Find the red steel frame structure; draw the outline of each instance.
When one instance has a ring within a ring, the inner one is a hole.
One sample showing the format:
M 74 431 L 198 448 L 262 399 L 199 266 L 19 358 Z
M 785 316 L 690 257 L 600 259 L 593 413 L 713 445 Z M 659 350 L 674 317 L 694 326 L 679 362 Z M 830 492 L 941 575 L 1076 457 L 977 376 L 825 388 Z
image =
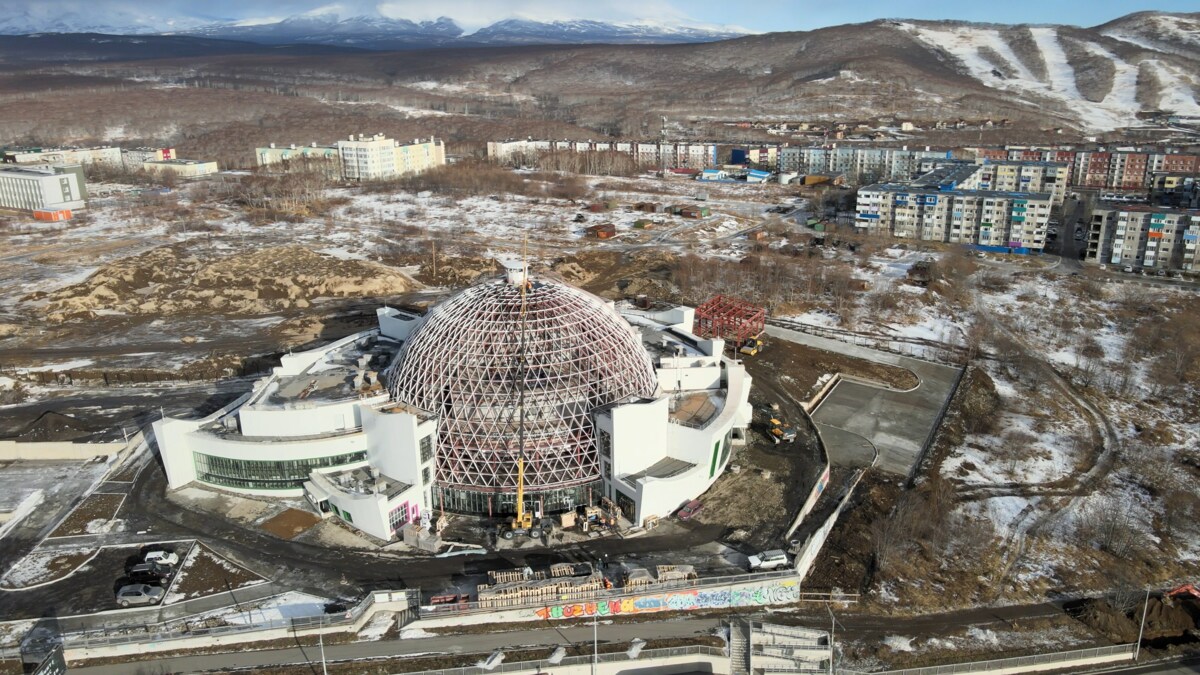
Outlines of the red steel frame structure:
M 391 398 L 439 416 L 436 479 L 441 488 L 491 493 L 516 492 L 518 455 L 525 451 L 524 483 L 528 493 L 580 486 L 601 478 L 591 413 L 598 407 L 635 397 L 652 397 L 658 388 L 654 367 L 638 333 L 607 302 L 587 292 L 560 283 L 533 280 L 526 291 L 526 313 L 522 324 L 520 283 L 500 279 L 471 287 L 434 308 L 406 341 L 387 377 Z M 518 399 L 524 375 L 524 423 Z M 521 325 L 525 333 L 522 367 Z M 518 442 L 523 425 L 523 449 Z
M 718 338 L 740 342 L 749 337 L 760 334 L 764 330 L 766 317 L 766 309 L 749 302 L 725 295 L 716 295 L 696 308 L 694 322 L 694 331 L 696 335 L 706 338 Z

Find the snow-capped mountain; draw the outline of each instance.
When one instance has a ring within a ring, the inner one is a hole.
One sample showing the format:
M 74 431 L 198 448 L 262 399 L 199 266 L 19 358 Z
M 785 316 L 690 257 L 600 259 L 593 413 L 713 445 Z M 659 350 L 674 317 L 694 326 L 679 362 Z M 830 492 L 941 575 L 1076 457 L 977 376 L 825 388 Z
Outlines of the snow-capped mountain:
M 588 20 L 543 22 L 521 19 L 502 20 L 468 35 L 449 17 L 417 22 L 401 18 L 391 18 L 378 13 L 356 14 L 339 5 L 330 5 L 292 16 L 225 20 L 197 16 L 159 17 L 118 10 L 92 14 L 82 11 L 51 11 L 39 4 L 25 10 L 0 17 L 0 35 L 18 35 L 42 33 L 101 33 L 115 35 L 179 35 L 240 40 L 265 44 L 318 44 L 384 50 L 445 46 L 615 43 L 619 44 L 690 43 L 715 41 L 745 35 L 745 31 L 730 28 L 671 24 L 646 21 L 616 23 Z
M 371 49 L 399 49 L 440 45 L 455 41 L 464 32 L 452 19 L 441 17 L 434 21 L 415 22 L 403 19 L 393 19 L 381 16 L 353 16 L 343 17 L 335 13 L 317 14 L 308 13 L 272 22 L 239 22 L 210 25 L 182 32 L 189 35 L 242 40 L 267 44 L 287 44 L 292 43 L 349 46 Z
M 114 8 L 95 13 L 68 9 L 64 11 L 62 7 L 52 3 L 30 3 L 22 9 L 0 13 L 0 35 L 22 35 L 38 33 L 101 33 L 117 35 L 136 35 L 189 30 L 213 23 L 213 18 L 183 16 L 173 17 L 164 17 Z
M 648 21 L 632 22 L 607 22 L 584 20 L 541 22 L 523 19 L 510 19 L 497 22 L 479 30 L 466 38 L 473 42 L 488 44 L 581 44 L 594 43 L 639 44 L 691 43 L 708 42 L 745 36 L 747 31 L 725 27 L 702 27 L 666 24 Z

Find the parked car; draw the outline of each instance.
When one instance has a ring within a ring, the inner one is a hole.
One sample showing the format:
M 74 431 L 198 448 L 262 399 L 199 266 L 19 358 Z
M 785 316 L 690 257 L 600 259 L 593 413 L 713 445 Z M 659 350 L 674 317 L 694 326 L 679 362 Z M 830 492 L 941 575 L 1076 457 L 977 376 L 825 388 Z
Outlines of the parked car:
M 144 563 L 156 563 L 172 567 L 178 565 L 179 561 L 179 556 L 174 550 L 153 550 L 146 553 L 143 559 Z
M 777 569 L 789 565 L 789 560 L 787 555 L 784 551 L 777 549 L 764 551 L 749 557 L 750 570 L 755 571 L 761 571 Z
M 1158 269 L 1155 273 L 1157 277 L 1166 277 L 1167 273 L 1166 270 L 1162 269 Z
M 1127 273 L 1131 273 L 1135 270 L 1134 269 L 1131 265 L 1127 265 L 1123 267 L 1123 272 Z
M 680 509 L 677 513 L 678 518 L 685 521 L 691 518 L 701 511 L 702 507 L 702 503 L 698 500 L 692 500 Z
M 1170 277 L 1177 279 L 1182 279 L 1183 275 L 1181 271 L 1174 271 L 1170 272 Z
M 154 605 L 161 601 L 166 592 L 160 587 L 143 584 L 134 584 L 122 587 L 118 592 L 116 598 L 118 605 L 124 608 L 136 605 Z
M 152 562 L 135 565 L 127 570 L 127 575 L 132 584 L 159 584 L 165 581 L 169 581 L 174 573 L 171 567 Z

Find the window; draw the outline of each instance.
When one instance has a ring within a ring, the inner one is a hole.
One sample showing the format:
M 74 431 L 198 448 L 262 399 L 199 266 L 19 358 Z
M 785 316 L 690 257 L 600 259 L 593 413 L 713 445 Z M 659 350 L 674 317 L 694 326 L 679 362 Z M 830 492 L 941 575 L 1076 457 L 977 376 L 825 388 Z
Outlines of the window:
M 420 463 L 424 464 L 429 462 L 433 458 L 432 441 L 432 435 L 427 435 L 420 440 Z
M 313 469 L 328 468 L 365 461 L 367 452 L 361 451 L 339 455 L 299 460 L 269 461 L 241 460 L 212 456 L 197 452 L 193 454 L 197 478 L 204 482 L 233 488 L 277 490 L 300 489 Z
M 431 471 L 429 467 L 425 467 L 422 471 L 422 485 L 428 485 L 431 481 Z
M 611 457 L 611 435 L 608 431 L 601 429 L 596 429 L 596 445 L 600 455 L 604 457 Z

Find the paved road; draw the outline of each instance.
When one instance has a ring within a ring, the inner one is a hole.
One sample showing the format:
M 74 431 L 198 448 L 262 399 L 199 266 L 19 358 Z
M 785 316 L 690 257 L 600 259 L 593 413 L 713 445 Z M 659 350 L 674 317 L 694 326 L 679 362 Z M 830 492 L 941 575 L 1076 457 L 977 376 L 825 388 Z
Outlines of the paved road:
M 1155 674 L 1178 675 L 1194 675 L 1200 672 L 1200 657 L 1189 657 L 1164 662 L 1141 665 L 1124 665 L 1088 672 L 1097 673 L 1120 673 L 1128 675 Z M 1146 654 L 1143 650 L 1143 660 Z
M 157 460 L 139 475 L 117 517 L 127 520 L 129 539 L 144 540 L 137 532 L 148 532 L 162 540 L 197 539 L 283 586 L 327 597 L 331 595 L 355 596 L 364 590 L 387 588 L 421 588 L 427 591 L 442 589 L 493 570 L 526 566 L 542 567 L 559 562 L 599 561 L 643 563 L 648 559 L 661 559 L 663 552 L 684 552 L 717 540 L 724 529 L 719 525 L 683 524 L 673 533 L 624 539 L 606 538 L 554 549 L 531 546 L 479 555 L 447 558 L 414 557 L 384 552 L 334 549 L 304 542 L 280 540 L 266 533 L 188 509 L 166 498 L 165 478 Z M 27 592 L 0 595 L 0 617 L 29 618 L 51 615 L 64 616 L 114 608 L 111 591 L 114 576 L 111 567 L 98 566 L 82 570 L 68 581 Z M 729 573 L 728 567 L 714 568 L 718 561 L 690 560 L 702 575 Z
M 920 384 L 912 391 L 899 391 L 852 381 L 840 381 L 811 414 L 833 459 L 850 466 L 860 466 L 867 450 L 861 441 L 845 434 L 824 435 L 830 426 L 864 439 L 879 453 L 875 466 L 886 472 L 907 476 L 918 457 L 943 405 L 951 393 L 959 371 L 955 368 L 849 344 L 775 326 L 769 326 L 767 332 L 771 336 L 910 370 L 919 378 Z
M 594 635 L 590 626 L 567 628 L 548 623 L 545 628 L 495 633 L 404 639 L 325 646 L 327 660 L 365 659 L 428 653 L 466 653 L 489 652 L 498 648 L 553 646 L 589 643 Z M 1017 622 L 1061 615 L 1062 609 L 1052 603 L 971 610 L 918 617 L 894 617 L 838 613 L 837 620 L 842 629 L 858 638 L 879 638 L 894 634 L 939 634 L 972 626 L 1007 625 Z M 312 663 L 320 658 L 315 647 L 295 647 L 283 649 L 160 659 L 142 665 L 126 664 L 71 669 L 71 673 L 94 675 L 126 675 L 130 673 L 183 673 L 257 667 L 278 664 Z M 720 619 L 715 618 L 660 619 L 639 623 L 601 624 L 596 629 L 599 642 L 622 643 L 638 638 L 645 640 L 710 635 L 720 627 Z M 823 604 L 801 615 L 758 615 L 760 619 L 827 629 L 829 618 Z

